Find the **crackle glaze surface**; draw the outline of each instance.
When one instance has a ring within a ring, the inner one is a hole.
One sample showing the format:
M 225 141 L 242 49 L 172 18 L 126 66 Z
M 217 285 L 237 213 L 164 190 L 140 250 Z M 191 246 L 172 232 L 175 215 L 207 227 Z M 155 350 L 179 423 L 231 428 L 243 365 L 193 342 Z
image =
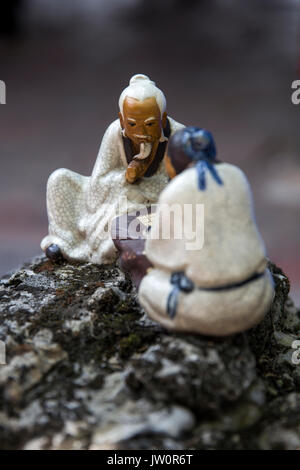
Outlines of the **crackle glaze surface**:
M 50 244 L 57 244 L 66 258 L 79 261 L 90 261 L 96 263 L 111 263 L 116 257 L 116 250 L 110 236 L 111 221 L 116 215 L 137 210 L 146 205 L 157 202 L 160 193 L 169 181 L 162 161 L 156 174 L 149 178 L 142 178 L 138 183 L 130 184 L 125 180 L 126 161 L 119 120 L 115 120 L 108 128 L 103 138 L 93 171 L 90 177 L 83 176 L 66 169 L 56 170 L 49 178 L 47 186 L 47 206 L 49 222 L 49 234 L 42 240 L 41 247 L 44 251 Z M 168 117 L 172 134 L 184 126 Z
M 159 236 L 146 240 L 146 255 L 155 267 L 142 280 L 139 291 L 139 300 L 151 317 L 170 329 L 196 332 L 211 335 L 225 335 L 244 330 L 251 327 L 262 319 L 270 307 L 273 297 L 273 283 L 267 268 L 264 243 L 259 233 L 255 222 L 250 185 L 245 175 L 238 167 L 222 162 L 217 167 L 219 175 L 223 182 L 222 186 L 217 185 L 211 175 L 207 175 L 207 190 L 199 191 L 197 184 L 197 172 L 195 168 L 190 168 L 174 178 L 161 195 L 159 201 L 159 209 L 151 231 L 156 231 Z M 201 249 L 186 250 L 186 243 L 192 243 L 200 234 L 196 231 L 194 239 L 187 239 L 186 234 L 192 233 L 193 216 L 184 218 L 184 204 L 204 204 L 204 243 Z M 177 311 L 173 320 L 167 313 L 167 303 L 170 293 L 174 287 L 171 282 L 171 274 L 182 271 L 195 284 L 192 292 L 179 292 Z M 164 225 L 163 221 L 168 219 L 167 209 L 176 203 L 182 206 L 181 215 L 171 225 L 170 240 L 164 239 L 162 232 Z M 183 237 L 176 239 L 175 232 L 180 223 L 183 227 Z M 260 273 L 260 277 L 238 286 L 243 282 Z

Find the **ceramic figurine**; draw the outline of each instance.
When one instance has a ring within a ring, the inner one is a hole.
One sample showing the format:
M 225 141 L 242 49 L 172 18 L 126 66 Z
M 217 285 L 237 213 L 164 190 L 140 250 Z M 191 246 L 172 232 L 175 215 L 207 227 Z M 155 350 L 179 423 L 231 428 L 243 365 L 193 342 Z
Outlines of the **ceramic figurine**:
M 191 127 L 179 131 L 169 141 L 166 163 L 167 170 L 172 180 L 161 194 L 155 219 L 145 245 L 145 255 L 153 266 L 142 280 L 139 287 L 139 301 L 151 317 L 168 329 L 217 336 L 222 336 L 246 330 L 260 321 L 269 309 L 274 295 L 272 278 L 267 266 L 264 244 L 255 223 L 250 186 L 244 173 L 234 165 L 218 162 L 216 158 L 216 149 L 212 135 L 207 130 Z M 202 219 L 197 220 L 184 210 L 184 205 L 203 208 Z M 163 236 L 164 223 L 170 223 L 170 238 Z M 175 236 L 179 226 L 183 226 L 182 237 Z M 172 205 L 175 216 L 170 222 L 169 210 Z M 176 215 L 176 207 L 182 208 Z
M 41 247 L 49 258 L 55 261 L 63 257 L 70 260 L 85 261 L 97 263 L 110 263 L 116 258 L 117 252 L 110 235 L 111 220 L 118 214 L 136 210 L 145 205 L 157 202 L 160 193 L 169 181 L 163 162 L 168 138 L 183 126 L 167 116 L 165 96 L 146 75 L 139 74 L 132 77 L 128 86 L 121 94 L 119 101 L 119 118 L 110 125 L 104 135 L 91 177 L 83 176 L 66 169 L 58 169 L 50 176 L 47 186 L 47 206 L 49 222 L 49 235 L 42 240 Z

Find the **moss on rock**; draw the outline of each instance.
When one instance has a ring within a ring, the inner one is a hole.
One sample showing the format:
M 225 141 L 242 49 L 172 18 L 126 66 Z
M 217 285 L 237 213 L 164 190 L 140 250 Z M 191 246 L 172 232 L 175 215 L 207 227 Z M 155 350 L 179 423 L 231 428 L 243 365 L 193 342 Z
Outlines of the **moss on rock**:
M 55 265 L 43 257 L 39 257 L 16 272 L 3 278 L 0 283 L 0 339 L 6 343 L 7 364 L 0 366 L 0 446 L 4 449 L 35 448 L 100 448 L 111 446 L 122 448 L 164 448 L 173 449 L 196 448 L 201 449 L 298 448 L 300 443 L 299 366 L 292 363 L 293 341 L 300 338 L 299 312 L 288 297 L 289 285 L 288 279 L 280 269 L 270 263 L 276 289 L 276 294 L 271 310 L 261 323 L 246 333 L 220 339 L 189 335 L 171 334 L 147 318 L 137 302 L 136 293 L 129 280 L 116 265 L 71 264 L 66 262 Z

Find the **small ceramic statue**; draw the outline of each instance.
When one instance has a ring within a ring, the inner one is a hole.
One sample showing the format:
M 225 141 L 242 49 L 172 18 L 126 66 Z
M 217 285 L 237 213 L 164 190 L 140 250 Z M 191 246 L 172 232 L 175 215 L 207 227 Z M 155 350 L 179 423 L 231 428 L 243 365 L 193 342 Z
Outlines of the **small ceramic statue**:
M 273 282 L 267 266 L 264 244 L 255 223 L 250 186 L 244 173 L 237 167 L 227 163 L 221 163 L 216 160 L 216 149 L 212 135 L 208 131 L 194 127 L 190 127 L 179 131 L 169 140 L 168 155 L 165 160 L 168 173 L 173 179 L 161 194 L 155 218 L 145 244 L 145 255 L 153 266 L 148 269 L 139 286 L 139 301 L 151 317 L 168 329 L 217 336 L 227 335 L 248 329 L 261 320 L 270 307 L 273 297 Z M 202 216 L 197 220 L 184 207 L 203 207 Z M 169 237 L 162 235 L 166 223 L 170 226 Z M 183 226 L 182 236 L 176 236 L 177 229 Z M 170 218 L 170 207 L 173 207 L 174 219 Z
M 66 169 L 56 170 L 49 178 L 47 186 L 47 206 L 49 222 L 49 235 L 42 240 L 41 247 L 49 258 L 55 261 L 62 257 L 71 260 L 99 263 L 113 262 L 118 254 L 110 235 L 111 220 L 118 214 L 134 211 L 149 204 L 157 202 L 160 193 L 169 181 L 163 162 L 168 138 L 183 126 L 167 116 L 165 96 L 146 75 L 139 74 L 132 77 L 128 86 L 121 94 L 119 101 L 119 118 L 110 125 L 104 135 L 91 177 L 83 176 Z

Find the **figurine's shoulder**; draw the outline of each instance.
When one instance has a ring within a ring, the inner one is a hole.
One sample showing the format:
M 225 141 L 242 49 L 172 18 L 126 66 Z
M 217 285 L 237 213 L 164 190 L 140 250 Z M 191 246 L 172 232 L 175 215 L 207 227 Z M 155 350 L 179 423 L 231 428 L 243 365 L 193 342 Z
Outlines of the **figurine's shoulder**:
M 121 128 L 119 119 L 115 119 L 107 128 L 106 133 L 111 135 L 120 136 L 121 136 Z
M 186 126 L 176 121 L 172 118 L 169 115 L 168 118 L 170 126 L 171 134 L 173 134 L 179 130 L 184 129 L 182 128 L 186 127 Z
M 119 119 L 117 119 L 111 123 L 107 128 L 104 134 L 101 144 L 101 153 L 104 152 L 112 151 L 113 148 L 113 152 L 114 151 L 119 148 L 122 141 L 121 127 L 120 124 Z
M 242 177 L 246 175 L 244 173 L 241 169 L 235 165 L 226 162 L 223 162 L 216 164 L 215 167 L 218 171 L 224 173 L 222 174 L 234 175 L 237 177 Z
M 219 174 L 222 180 L 222 177 L 225 182 L 227 182 L 226 181 L 232 185 L 249 186 L 249 183 L 247 178 L 244 172 L 238 167 L 232 164 L 226 163 L 220 163 L 215 167 Z
M 187 169 L 175 177 L 171 181 L 162 192 L 160 198 L 160 203 L 168 203 L 177 201 L 183 203 L 196 195 L 201 199 L 209 196 L 210 192 L 210 189 L 215 191 L 221 189 L 225 189 L 225 192 L 239 190 L 243 192 L 248 190 L 249 184 L 246 176 L 242 170 L 236 166 L 228 163 L 220 163 L 214 166 L 224 184 L 222 185 L 208 184 L 208 189 L 205 191 L 199 191 L 198 186 L 198 179 L 196 167 L 192 167 Z M 208 175 L 209 179 L 213 177 Z
M 186 200 L 189 196 L 191 192 L 197 188 L 197 174 L 194 168 L 189 168 L 184 171 L 171 180 L 164 190 L 162 192 L 160 196 L 159 202 L 161 203 L 182 202 Z

